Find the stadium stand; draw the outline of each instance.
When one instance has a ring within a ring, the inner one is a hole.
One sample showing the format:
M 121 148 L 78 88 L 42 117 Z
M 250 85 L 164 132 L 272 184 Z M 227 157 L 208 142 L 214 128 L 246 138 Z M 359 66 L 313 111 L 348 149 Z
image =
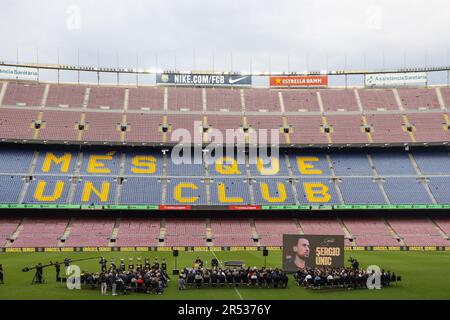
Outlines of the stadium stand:
M 119 128 L 122 120 L 121 114 L 117 114 L 104 112 L 86 112 L 85 115 L 85 121 L 86 127 L 83 131 L 83 140 L 92 141 L 99 141 L 97 142 L 106 141 L 121 141 L 121 132 Z
M 127 118 L 127 122 L 129 126 L 129 131 L 126 132 L 126 137 L 127 141 L 131 141 L 145 143 L 151 143 L 160 142 L 164 141 L 164 134 L 162 130 L 163 120 L 163 116 L 156 114 L 149 114 L 139 113 L 141 114 L 128 113 Z
M 439 143 L 449 140 L 450 136 L 448 115 L 444 112 L 437 95 L 437 89 L 441 91 L 443 103 L 449 105 L 450 95 L 447 88 L 416 89 L 411 88 L 397 89 L 322 89 L 302 91 L 278 91 L 265 89 L 178 88 L 146 87 L 86 86 L 88 85 L 18 83 L 10 81 L 5 84 L 7 88 L 0 110 L 0 138 L 11 140 L 27 140 L 148 143 L 172 143 L 170 135 L 163 135 L 178 128 L 185 128 L 194 133 L 194 121 L 207 122 L 208 127 L 222 130 L 243 128 L 242 133 L 247 130 L 244 124 L 254 128 L 271 128 L 280 129 L 281 135 L 280 144 L 293 144 L 316 145 L 325 144 L 394 143 Z M 245 111 L 248 123 L 239 115 L 222 113 L 241 113 Z M 198 115 L 186 114 L 197 111 Z M 395 91 L 400 98 L 396 100 Z M 18 127 L 23 128 L 16 133 Z
M 323 118 L 320 116 L 306 115 L 302 116 L 298 115 L 290 115 L 287 119 L 290 129 L 289 133 L 290 139 L 290 143 L 305 144 L 324 144 L 331 143 L 331 140 L 327 140 L 327 136 L 324 132 L 324 125 Z
M 21 110 L 5 108 L 0 108 L 0 126 L 1 138 L 12 139 L 19 139 L 28 140 L 33 139 L 36 132 L 35 119 L 38 119 L 39 112 L 35 110 Z
M 156 246 L 158 245 L 158 238 L 160 234 L 160 221 L 156 219 L 138 218 L 128 218 L 120 220 L 120 225 L 115 243 L 115 246 L 122 247 L 132 247 L 137 246 L 141 247 Z
M 358 92 L 361 102 L 362 106 L 365 111 L 381 111 L 394 110 L 398 110 L 398 106 L 396 102 L 394 94 L 392 90 L 384 89 L 359 89 Z
M 255 227 L 260 240 L 260 244 L 263 246 L 282 246 L 282 238 L 283 234 L 298 234 L 299 231 L 293 219 L 276 219 L 270 220 L 254 219 Z
M 214 246 L 254 246 L 255 243 L 252 237 L 252 229 L 249 220 L 244 220 L 236 219 L 232 220 L 228 219 L 220 219 L 222 220 L 211 219 L 211 228 L 213 239 Z
M 281 112 L 279 98 L 276 92 L 265 89 L 250 89 L 244 91 L 245 103 L 245 112 L 253 112 L 257 111 L 262 112 Z
M 436 228 L 430 221 L 425 218 L 418 218 L 396 219 L 388 218 L 389 223 L 395 230 L 403 239 L 406 245 L 413 246 L 433 246 L 440 245 L 444 246 L 449 245 L 449 241 L 444 239 L 438 232 Z
M 342 178 L 339 184 L 339 188 L 342 194 L 344 203 L 349 204 L 371 204 L 376 203 L 381 204 L 385 204 L 386 202 L 380 189 L 380 186 L 370 178 Z
M 25 83 L 8 82 L 5 96 L 2 103 L 6 106 L 41 106 L 43 99 L 44 92 L 46 84 L 41 84 L 29 83 L 23 82 Z
M 439 218 L 434 218 L 433 220 L 436 224 L 447 236 L 447 238 L 450 234 L 450 218 L 442 217 L 437 217 Z
M 357 218 L 344 218 L 343 221 L 345 225 L 354 238 L 354 240 L 357 246 L 398 246 L 399 243 L 393 236 L 386 225 L 386 222 L 381 218 L 368 218 L 361 217 Z
M 188 245 L 195 246 L 206 246 L 206 225 L 204 220 L 196 219 L 188 219 L 190 220 L 182 219 L 167 219 L 165 225 L 165 246 L 184 246 Z
M 208 165 L 204 162 L 194 163 L 193 153 L 186 162 L 179 165 L 175 163 L 176 159 L 157 150 L 145 151 L 122 151 L 116 148 L 91 149 L 79 151 L 68 147 L 64 150 L 58 150 L 54 147 L 46 147 L 36 152 L 32 148 L 23 150 L 11 147 L 0 150 L 0 187 L 5 190 L 0 197 L 1 203 L 108 205 L 112 204 L 157 205 L 165 203 L 170 204 L 212 205 L 255 204 L 282 204 L 286 205 L 303 204 L 450 204 L 448 188 L 450 156 L 445 149 L 400 151 L 396 149 L 381 150 L 377 149 L 363 150 L 311 150 L 306 151 L 282 150 L 278 157 L 273 156 L 265 163 L 264 158 L 227 158 Z
M 127 177 L 123 180 L 120 198 L 120 203 L 123 204 L 158 204 L 162 203 L 162 197 L 161 192 L 158 191 L 162 189 L 161 180 L 156 178 L 147 178 Z M 149 190 L 156 191 L 156 192 L 149 192 Z
M 448 218 L 373 218 L 359 217 L 338 219 L 328 218 L 309 218 L 289 219 L 281 218 L 248 220 L 219 218 L 211 219 L 212 242 L 207 242 L 208 219 L 188 218 L 168 218 L 164 219 L 144 218 L 122 218 L 117 220 L 101 218 L 67 218 L 28 218 L 22 219 L 0 218 L 1 247 L 6 247 L 13 234 L 21 227 L 20 231 L 12 243 L 11 247 L 55 247 L 59 246 L 70 247 L 95 246 L 135 247 L 164 246 L 174 247 L 195 246 L 282 246 L 282 234 L 327 234 L 345 235 L 346 246 L 399 246 L 402 240 L 408 246 L 448 246 L 448 236 L 443 236 L 439 230 L 448 235 L 450 226 Z M 162 243 L 158 240 L 161 236 L 161 230 L 165 230 Z M 117 235 L 113 237 L 113 228 L 117 228 Z M 401 239 L 396 238 L 397 233 Z M 393 228 L 394 234 L 389 228 Z M 63 236 L 66 231 L 66 238 Z
M 23 228 L 20 232 L 20 236 L 13 242 L 12 247 L 57 247 L 60 238 L 63 234 L 69 220 L 68 218 L 27 218 L 23 224 Z
M 97 86 L 90 88 L 88 108 L 91 109 L 99 109 L 103 110 L 118 109 L 123 109 L 124 104 L 125 90 L 124 88 L 112 87 L 104 87 Z
M 328 112 L 333 111 L 331 112 L 358 111 L 357 101 L 355 94 L 353 90 L 344 90 L 340 89 L 336 90 L 324 90 L 320 91 L 320 94 L 323 104 L 324 111 Z
M 445 106 L 450 105 L 450 91 L 446 88 L 271 90 L 267 89 L 169 88 L 151 86 L 125 87 L 64 84 L 40 84 L 8 81 L 0 109 L 0 139 L 4 141 L 58 143 L 55 147 L 41 144 L 28 147 L 5 145 L 0 149 L 0 203 L 9 205 L 54 204 L 93 206 L 191 205 L 200 206 L 257 205 L 403 205 L 450 204 L 450 155 L 447 148 L 429 147 L 393 148 L 393 144 L 442 144 L 450 142 L 449 119 L 437 93 L 441 92 Z M 263 219 L 196 218 L 192 219 L 131 217 L 112 218 L 0 218 L 0 247 L 49 247 L 116 246 L 120 247 L 191 246 L 282 246 L 282 233 L 333 234 L 345 235 L 346 246 L 449 246 L 450 224 L 447 218 L 438 217 L 396 218 L 387 214 L 380 217 L 350 217 Z M 235 163 L 234 158 L 215 163 L 175 164 L 169 154 L 163 155 L 160 149 L 164 144 L 178 142 L 171 137 L 176 129 L 185 129 L 205 143 L 211 142 L 214 129 L 234 129 L 247 134 L 260 129 L 276 129 L 280 133 L 280 143 L 286 146 L 303 145 L 324 149 L 282 149 L 279 157 L 268 163 L 261 163 L 247 155 L 244 163 Z M 128 147 L 103 147 L 98 145 L 129 143 Z M 355 145 L 359 148 L 337 149 L 332 145 Z M 366 147 L 369 143 L 381 144 L 387 148 Z M 134 144 L 152 146 L 152 148 L 133 148 Z M 78 142 L 78 146 L 65 146 L 61 143 Z M 86 148 L 81 144 L 93 144 L 98 146 Z
M 168 109 L 172 111 L 203 111 L 202 93 L 202 89 L 198 88 L 168 88 Z
M 65 140 L 76 141 L 78 138 L 78 133 L 77 126 L 80 122 L 80 116 L 78 113 L 59 111 L 47 111 L 43 114 L 42 121 L 42 126 L 39 130 L 38 138 L 45 140 L 59 140 L 63 141 Z
M 402 105 L 404 109 L 420 110 L 435 109 L 439 109 L 440 107 L 437 95 L 434 89 L 407 88 L 402 89 L 398 89 L 398 93 L 401 99 Z
M 68 85 L 62 84 L 58 85 L 52 84 L 50 86 L 46 102 L 46 106 L 50 107 L 71 108 L 82 108 L 86 92 L 86 87 L 82 85 Z
M 207 205 L 206 185 L 203 179 L 199 179 L 177 178 L 171 178 L 167 180 L 167 187 L 166 204 L 178 204 L 182 203 L 200 205 Z
M 1 218 L 0 221 L 0 247 L 6 247 L 7 244 L 9 240 L 13 234 L 17 229 L 22 219 L 12 218 Z
M 310 112 L 320 112 L 320 108 L 319 105 L 316 91 L 309 90 L 301 91 L 283 91 L 282 94 L 284 105 L 285 112 L 303 112 L 301 113 Z
M 68 199 L 69 191 L 72 179 L 66 176 L 53 176 L 39 175 L 32 179 L 29 183 L 28 191 L 24 200 L 23 199 L 23 203 L 33 204 L 34 203 L 42 203 L 63 204 L 67 203 Z
M 206 93 L 207 106 L 207 110 L 211 112 L 219 111 L 224 112 L 230 112 L 242 111 L 241 102 L 240 90 L 234 89 L 228 89 L 214 88 L 212 89 L 205 89 Z
M 0 172 L 4 174 L 7 173 L 28 173 L 32 160 L 34 156 L 34 151 L 26 149 L 14 148 L 3 148 L 0 152 Z
M 3 203 L 15 203 L 19 202 L 19 198 L 24 184 L 24 179 L 19 176 L 4 176 L 0 175 L 0 201 Z
M 70 232 L 65 242 L 65 247 L 73 247 L 108 246 L 111 235 L 115 224 L 115 220 L 110 218 L 78 218 L 72 223 Z
M 164 108 L 164 88 L 156 87 L 139 87 L 135 88 L 129 88 L 128 105 L 128 109 L 132 110 L 151 111 L 162 111 Z

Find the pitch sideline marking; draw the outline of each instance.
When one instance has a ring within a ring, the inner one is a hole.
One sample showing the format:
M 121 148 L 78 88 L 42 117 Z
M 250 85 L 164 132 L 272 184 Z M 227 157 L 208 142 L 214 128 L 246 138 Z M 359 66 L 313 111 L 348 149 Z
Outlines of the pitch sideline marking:
M 239 297 L 241 299 L 239 300 L 244 300 L 242 296 L 237 288 L 238 287 L 234 287 L 235 291 Z M 218 260 L 221 265 L 222 263 L 222 261 L 220 261 L 214 251 L 211 251 L 216 259 Z

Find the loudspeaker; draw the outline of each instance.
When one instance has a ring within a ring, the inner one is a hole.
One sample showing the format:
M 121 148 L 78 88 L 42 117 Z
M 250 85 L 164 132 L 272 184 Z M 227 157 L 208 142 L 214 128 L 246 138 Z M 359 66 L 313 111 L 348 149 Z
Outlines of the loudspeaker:
M 264 249 L 263 252 L 263 256 L 266 256 L 264 257 L 268 256 L 268 252 L 269 253 L 267 249 Z
M 179 253 L 179 251 L 177 250 L 173 250 L 173 255 L 174 257 L 178 257 Z

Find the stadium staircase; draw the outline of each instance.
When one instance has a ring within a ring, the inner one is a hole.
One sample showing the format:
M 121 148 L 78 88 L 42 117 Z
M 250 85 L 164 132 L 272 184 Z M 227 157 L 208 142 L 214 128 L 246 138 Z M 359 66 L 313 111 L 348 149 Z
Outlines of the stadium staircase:
M 65 246 L 65 242 L 68 237 L 69 237 L 72 226 L 74 222 L 75 218 L 70 218 L 70 219 L 63 234 L 59 239 L 57 246 L 59 247 L 63 247 Z
M 382 181 L 382 179 L 379 175 L 377 170 L 373 159 L 370 153 L 367 153 L 367 157 L 370 165 L 372 169 L 374 178 L 377 182 L 380 190 L 386 203 L 388 204 L 392 204 L 391 203 L 384 188 Z
M 354 241 L 355 238 L 354 237 L 350 232 L 346 226 L 343 220 L 339 218 L 337 218 L 338 222 L 342 229 L 344 233 L 346 239 L 348 239 L 350 241 Z
M 212 237 L 211 221 L 210 218 L 207 218 L 206 221 L 205 234 L 206 232 L 206 239 L 211 239 L 211 241 L 207 241 L 207 245 L 209 246 L 213 246 Z
M 255 246 L 256 245 L 260 246 L 260 238 L 256 229 L 256 227 L 254 219 L 250 219 L 250 223 L 252 232 L 252 237 L 253 239 L 257 239 L 257 242 L 255 242 Z
M 336 192 L 338 196 L 341 203 L 342 204 L 344 204 L 344 199 L 341 191 L 339 187 L 339 180 L 335 174 L 335 172 L 332 163 L 331 157 L 327 154 L 326 157 L 330 170 L 332 177 L 333 182 L 335 186 Z
M 431 224 L 433 224 L 433 225 L 441 236 L 445 239 L 448 240 L 450 240 L 449 234 L 448 236 L 441 227 L 432 219 L 428 217 L 427 219 L 428 219 Z
M 436 89 L 435 87 L 437 97 L 438 99 L 441 110 L 445 111 L 446 107 L 445 109 L 445 103 L 443 98 L 442 93 L 439 87 L 437 87 Z
M 17 228 L 14 232 L 8 239 L 8 240 L 5 245 L 6 248 L 11 247 L 13 243 L 19 236 L 21 231 L 23 230 L 25 222 L 26 222 L 26 218 L 23 218 L 19 224 Z
M 417 174 L 417 176 L 419 176 L 422 183 L 428 195 L 431 199 L 433 203 L 433 204 L 437 204 L 437 202 L 434 196 L 431 191 L 426 178 L 421 171 L 414 157 L 411 153 L 408 153 L 408 156 Z
M 3 85 L 0 92 L 0 105 L 2 105 L 4 96 L 5 96 L 6 91 L 8 84 L 8 82 L 3 82 Z
M 166 221 L 163 217 L 163 219 L 161 219 L 161 223 L 160 230 L 159 239 L 163 239 L 163 241 L 161 243 L 159 240 L 158 245 L 159 246 L 163 246 L 165 245 L 166 227 Z
M 360 96 L 358 91 L 355 87 L 354 92 L 354 93 L 356 100 L 358 108 L 358 109 L 362 114 L 363 112 L 363 108 Z
M 297 227 L 299 234 L 305 234 L 303 229 L 300 223 L 297 218 L 294 218 L 294 222 L 296 227 Z
M 395 88 L 394 87 L 393 91 L 395 99 L 395 100 L 400 111 L 404 111 L 403 105 L 402 104 L 400 96 L 397 89 Z
M 110 238 L 109 236 L 109 241 L 108 245 L 109 247 L 113 247 L 115 246 L 117 237 L 119 230 L 121 219 L 122 218 L 117 218 L 115 221 L 115 222 Z
M 119 178 L 120 177 L 124 177 L 125 175 L 125 168 L 126 154 L 124 153 L 122 153 L 120 157 Z M 117 186 L 116 193 L 114 201 L 115 204 L 119 204 L 122 192 L 122 188 L 123 184 L 122 185 L 123 179 L 124 178 L 121 178 L 122 182 L 119 182 Z
M 404 242 L 403 238 L 401 238 L 389 223 L 386 218 L 383 218 L 383 220 L 389 231 L 394 238 L 400 242 L 398 243 L 402 246 L 405 246 L 405 242 Z

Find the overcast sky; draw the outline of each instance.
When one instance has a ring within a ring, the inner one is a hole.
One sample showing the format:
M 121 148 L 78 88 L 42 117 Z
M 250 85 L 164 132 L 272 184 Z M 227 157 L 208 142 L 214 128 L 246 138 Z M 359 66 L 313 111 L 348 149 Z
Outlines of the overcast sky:
M 92 65 L 113 66 L 135 67 L 138 53 L 140 67 L 151 68 L 175 68 L 181 70 L 212 69 L 214 60 L 214 69 L 239 71 L 251 69 L 255 71 L 268 70 L 277 71 L 337 69 L 342 68 L 372 68 L 435 65 L 449 64 L 450 0 L 278 0 L 274 1 L 256 0 L 123 0 L 87 1 L 43 0 L 0 0 L 0 60 L 15 61 L 17 47 L 20 61 L 36 61 L 38 55 L 39 62 L 57 62 L 57 47 L 61 63 L 76 64 L 78 49 L 81 65 Z

